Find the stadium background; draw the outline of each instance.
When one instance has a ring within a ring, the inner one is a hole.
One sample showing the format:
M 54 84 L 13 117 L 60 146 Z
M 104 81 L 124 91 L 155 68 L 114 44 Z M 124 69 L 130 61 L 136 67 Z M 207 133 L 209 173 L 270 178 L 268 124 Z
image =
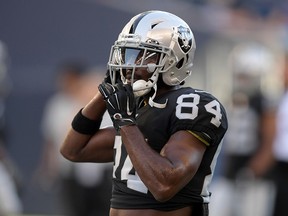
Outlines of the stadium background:
M 194 32 L 197 44 L 194 73 L 190 81 L 194 86 L 210 90 L 225 101 L 227 94 L 223 94 L 223 88 L 229 91 L 231 78 L 228 67 L 225 62 L 227 61 L 227 54 L 237 42 L 250 38 L 258 40 L 270 46 L 276 56 L 280 56 L 285 52 L 282 48 L 285 41 L 282 38 L 286 23 L 277 19 L 275 23 L 266 17 L 270 7 L 256 4 L 261 1 L 249 1 L 257 6 L 253 12 L 261 17 L 258 23 L 245 20 L 239 29 L 234 25 L 230 9 L 225 5 L 225 1 L 178 1 L 168 0 L 164 1 L 147 0 L 140 2 L 136 1 L 72 0 L 0 0 L 0 40 L 6 45 L 9 57 L 8 68 L 8 74 L 13 86 L 6 105 L 7 133 L 7 148 L 22 174 L 24 183 L 23 204 L 25 214 L 55 214 L 55 210 L 48 205 L 53 197 L 41 193 L 31 180 L 39 159 L 41 150 L 41 135 L 39 126 L 45 102 L 54 90 L 53 81 L 58 63 L 66 59 L 80 58 L 86 61 L 90 66 L 105 65 L 110 51 L 110 47 L 125 23 L 134 15 L 142 11 L 153 9 L 167 10 L 178 15 L 188 22 Z M 274 74 L 282 68 L 280 63 L 272 73 L 267 75 L 265 84 L 276 96 L 282 87 L 274 84 L 279 82 Z M 280 1 L 263 1 L 271 3 L 270 8 L 279 7 Z

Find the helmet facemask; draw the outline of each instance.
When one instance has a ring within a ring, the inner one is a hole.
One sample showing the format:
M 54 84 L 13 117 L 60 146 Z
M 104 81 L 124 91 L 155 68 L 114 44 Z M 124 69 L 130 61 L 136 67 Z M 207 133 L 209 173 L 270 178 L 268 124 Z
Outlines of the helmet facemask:
M 167 48 L 161 47 L 154 44 L 153 43 L 153 47 L 150 43 L 141 43 L 137 42 L 137 36 L 130 35 L 127 41 L 127 35 L 124 41 L 119 40 L 115 42 L 111 49 L 110 56 L 108 64 L 110 72 L 113 78 L 117 77 L 117 73 L 120 74 L 121 80 L 125 85 L 131 83 L 135 96 L 138 97 L 145 95 L 150 92 L 152 88 L 156 88 L 156 84 L 161 70 L 164 66 L 165 60 L 171 51 Z M 141 70 L 145 69 L 149 73 L 152 75 L 146 80 L 142 79 L 135 71 L 141 69 Z

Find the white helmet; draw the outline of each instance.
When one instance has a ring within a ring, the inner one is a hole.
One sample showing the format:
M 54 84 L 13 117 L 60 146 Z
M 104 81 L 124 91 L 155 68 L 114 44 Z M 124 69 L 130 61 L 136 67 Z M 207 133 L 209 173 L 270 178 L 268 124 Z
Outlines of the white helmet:
M 117 73 L 121 73 L 121 80 L 125 83 L 127 81 L 124 75 L 126 69 L 132 70 L 132 80 L 135 96 L 141 96 L 147 94 L 151 89 L 153 87 L 156 93 L 156 83 L 161 72 L 164 83 L 170 86 L 178 85 L 191 75 L 194 56 L 196 46 L 193 34 L 187 23 L 175 15 L 167 12 L 159 11 L 147 11 L 135 16 L 128 22 L 119 35 L 118 39 L 112 47 L 111 50 L 108 65 L 110 71 L 110 75 L 115 84 Z M 133 84 L 135 69 L 142 67 L 147 68 L 147 71 L 153 73 L 151 77 L 147 82 L 143 80 L 138 80 Z M 148 59 L 157 57 L 157 60 L 152 63 Z

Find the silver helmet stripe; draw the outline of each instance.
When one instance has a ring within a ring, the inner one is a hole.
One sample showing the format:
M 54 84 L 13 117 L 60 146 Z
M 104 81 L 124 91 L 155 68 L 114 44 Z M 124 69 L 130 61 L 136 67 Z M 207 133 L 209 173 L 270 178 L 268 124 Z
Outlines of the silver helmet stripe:
M 131 26 L 130 31 L 129 29 L 129 34 L 134 34 L 139 23 L 143 18 L 144 17 L 150 13 L 152 12 L 150 11 L 146 11 L 148 12 L 145 12 L 139 15 L 135 20 Z

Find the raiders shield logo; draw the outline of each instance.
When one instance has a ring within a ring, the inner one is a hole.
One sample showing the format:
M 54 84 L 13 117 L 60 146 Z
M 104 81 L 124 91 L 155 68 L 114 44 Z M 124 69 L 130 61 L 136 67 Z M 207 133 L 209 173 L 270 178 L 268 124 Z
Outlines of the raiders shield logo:
M 178 40 L 178 44 L 179 42 L 180 47 L 184 53 L 187 53 L 190 49 L 192 45 L 192 34 L 189 28 L 183 27 L 184 26 L 179 26 L 177 29 L 177 31 L 179 35 Z

